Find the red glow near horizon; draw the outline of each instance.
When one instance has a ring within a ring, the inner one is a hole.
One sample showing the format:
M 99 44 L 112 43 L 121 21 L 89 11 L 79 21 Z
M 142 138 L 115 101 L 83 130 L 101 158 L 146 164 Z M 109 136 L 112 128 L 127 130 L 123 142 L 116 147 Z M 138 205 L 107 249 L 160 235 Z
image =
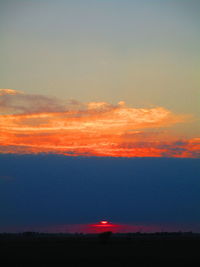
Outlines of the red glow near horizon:
M 105 231 L 118 232 L 120 228 L 120 225 L 109 222 L 107 220 L 103 220 L 99 222 L 100 223 L 90 225 L 89 227 L 92 232 L 100 233 Z
M 104 225 L 99 222 L 100 223 L 94 224 L 64 224 L 60 225 L 38 226 L 29 226 L 25 227 L 15 226 L 10 226 L 0 227 L 0 232 L 8 232 L 17 233 L 27 231 L 33 231 L 49 233 L 68 233 L 75 234 L 73 233 L 95 234 L 99 234 L 105 232 L 110 231 L 114 233 L 134 233 L 139 232 L 144 233 L 148 233 L 163 232 L 163 228 L 166 231 L 173 232 L 184 231 L 186 232 L 191 230 L 191 228 L 187 226 L 182 225 L 180 229 L 180 225 L 155 225 L 133 224 L 127 224 L 119 223 L 121 224 L 116 223 L 114 224 L 109 222 L 109 223 Z M 197 226 L 193 226 L 196 232 L 200 232 L 199 226 L 195 225 Z

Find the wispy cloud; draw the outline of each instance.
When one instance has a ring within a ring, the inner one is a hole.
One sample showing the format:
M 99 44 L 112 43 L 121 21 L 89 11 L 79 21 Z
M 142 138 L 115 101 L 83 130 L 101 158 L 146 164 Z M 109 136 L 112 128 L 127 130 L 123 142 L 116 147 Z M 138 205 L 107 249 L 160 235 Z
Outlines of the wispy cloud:
M 32 113 L 49 112 L 64 111 L 66 107 L 62 102 L 62 101 L 55 99 L 57 98 L 52 98 L 45 96 L 40 95 L 26 94 L 20 91 L 18 91 L 10 89 L 0 89 L 0 113 L 11 114 L 28 114 Z
M 59 153 L 69 155 L 86 155 L 105 156 L 144 157 L 148 156 L 153 157 L 167 156 L 172 157 L 198 157 L 199 153 L 199 139 L 185 140 L 179 140 L 170 135 L 163 137 L 161 129 L 167 128 L 178 123 L 184 123 L 190 120 L 190 116 L 183 114 L 175 114 L 171 111 L 163 107 L 139 108 L 128 107 L 125 102 L 121 101 L 115 105 L 104 102 L 96 102 L 84 103 L 74 100 L 66 101 L 40 95 L 27 94 L 15 90 L 7 89 L 1 89 L 0 92 L 0 153 Z

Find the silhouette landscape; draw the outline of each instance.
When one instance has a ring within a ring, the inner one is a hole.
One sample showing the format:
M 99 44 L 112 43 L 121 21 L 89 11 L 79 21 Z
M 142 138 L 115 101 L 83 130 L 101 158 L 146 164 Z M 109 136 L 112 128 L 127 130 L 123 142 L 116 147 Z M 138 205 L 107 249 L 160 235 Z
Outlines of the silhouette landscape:
M 199 248 L 200 246 L 200 234 L 196 234 L 191 232 L 176 232 L 172 233 L 168 232 L 152 233 L 128 233 L 124 234 L 108 232 L 103 232 L 99 234 L 84 234 L 80 233 L 72 234 L 53 234 L 29 232 L 14 234 L 0 234 L 1 256 L 1 262 L 4 262 L 3 266 L 84 266 L 144 266 L 197 266 L 200 262 Z

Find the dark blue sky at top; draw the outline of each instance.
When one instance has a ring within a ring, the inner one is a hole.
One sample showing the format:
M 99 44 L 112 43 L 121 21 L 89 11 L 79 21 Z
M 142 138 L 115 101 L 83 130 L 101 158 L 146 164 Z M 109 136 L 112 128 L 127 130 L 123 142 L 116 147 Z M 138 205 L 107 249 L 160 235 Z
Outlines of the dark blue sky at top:
M 83 223 L 88 223 L 105 219 L 121 223 L 166 225 L 195 226 L 200 225 L 200 160 L 194 159 L 150 158 L 123 158 L 69 157 L 54 155 L 0 155 L 0 228 L 34 225 L 45 225 Z

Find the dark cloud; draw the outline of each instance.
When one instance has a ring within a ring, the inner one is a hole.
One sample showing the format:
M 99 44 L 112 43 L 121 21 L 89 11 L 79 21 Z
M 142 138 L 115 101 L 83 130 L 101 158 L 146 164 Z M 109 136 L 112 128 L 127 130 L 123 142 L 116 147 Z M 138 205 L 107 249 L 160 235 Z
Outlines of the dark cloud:
M 59 100 L 58 99 L 40 95 L 23 94 L 19 94 L 13 95 L 10 94 L 6 95 L 0 95 L 0 107 L 8 113 L 21 114 L 39 113 L 42 112 L 61 112 L 66 111 L 66 105 Z

